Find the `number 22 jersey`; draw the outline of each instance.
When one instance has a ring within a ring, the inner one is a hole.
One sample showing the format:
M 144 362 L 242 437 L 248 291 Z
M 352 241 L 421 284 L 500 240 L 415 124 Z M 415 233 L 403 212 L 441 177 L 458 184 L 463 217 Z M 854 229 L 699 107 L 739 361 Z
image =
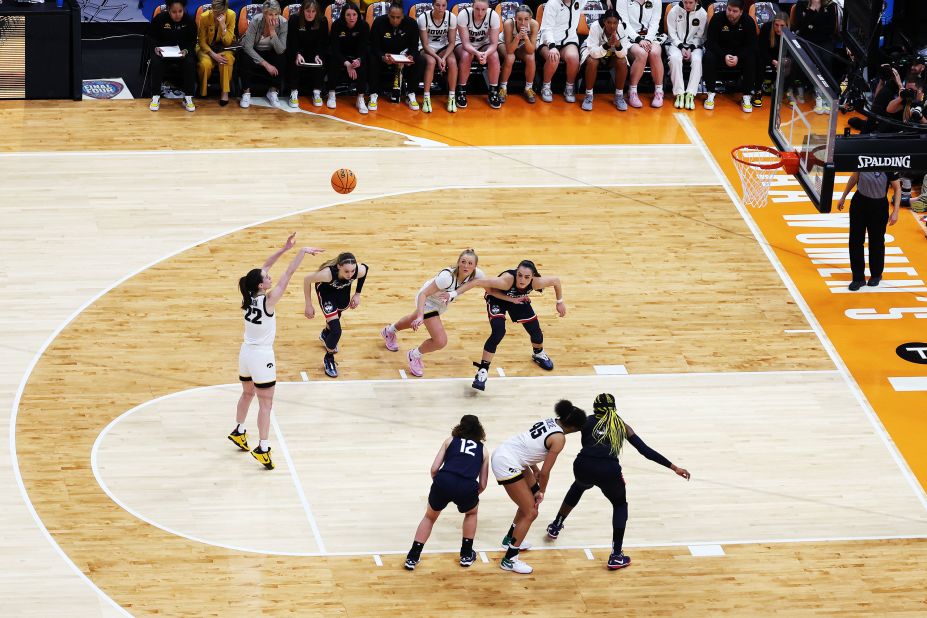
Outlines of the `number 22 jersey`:
M 275 314 L 267 311 L 265 295 L 259 295 L 252 298 L 250 306 L 244 310 L 244 343 L 249 345 L 264 346 L 272 346 L 275 340 L 276 326 Z

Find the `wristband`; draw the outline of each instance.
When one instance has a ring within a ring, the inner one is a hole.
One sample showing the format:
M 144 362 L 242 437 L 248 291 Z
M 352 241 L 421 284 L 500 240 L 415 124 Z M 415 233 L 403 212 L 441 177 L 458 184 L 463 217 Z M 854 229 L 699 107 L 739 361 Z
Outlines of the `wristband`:
M 558 298 L 556 301 L 557 304 L 565 302 L 564 301 L 564 299 L 562 298 Z

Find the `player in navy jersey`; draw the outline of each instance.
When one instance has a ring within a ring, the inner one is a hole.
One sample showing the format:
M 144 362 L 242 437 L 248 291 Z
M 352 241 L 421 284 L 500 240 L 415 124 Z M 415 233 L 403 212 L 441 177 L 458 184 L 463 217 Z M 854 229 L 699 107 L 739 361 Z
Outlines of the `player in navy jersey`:
M 495 478 L 518 508 L 512 525 L 503 541 L 507 552 L 500 565 L 503 570 L 529 575 L 534 569 L 518 558 L 519 551 L 525 548 L 523 543 L 531 525 L 538 515 L 538 508 L 544 497 L 552 468 L 565 444 L 565 435 L 581 430 L 586 420 L 586 413 L 566 400 L 561 400 L 555 406 L 556 419 L 549 418 L 536 422 L 526 431 L 507 440 L 495 450 L 490 461 Z M 539 470 L 537 464 L 544 462 Z
M 276 319 L 275 306 L 284 293 L 289 282 L 305 255 L 321 253 L 323 249 L 311 248 L 301 248 L 274 288 L 269 271 L 281 256 L 295 245 L 295 233 L 289 236 L 284 246 L 267 258 L 262 268 L 253 269 L 239 279 L 239 289 L 242 295 L 241 308 L 244 312 L 244 339 L 239 356 L 239 378 L 243 388 L 236 410 L 236 427 L 227 437 L 241 449 L 248 452 L 247 432 L 244 425 L 250 405 L 256 394 L 259 402 L 258 423 L 260 444 L 251 453 L 266 469 L 273 469 L 269 443 L 270 420 L 276 381 L 276 371 L 273 347 L 276 331 Z
M 484 448 L 485 431 L 476 415 L 464 415 L 449 437 L 443 442 L 431 467 L 432 482 L 425 514 L 416 531 L 413 544 L 404 563 L 405 569 L 414 570 L 420 559 L 422 550 L 441 511 L 452 501 L 460 512 L 465 514 L 462 529 L 463 535 L 460 553 L 460 566 L 470 567 L 476 559 L 473 543 L 477 525 L 477 515 L 479 496 L 486 488 L 488 474 L 489 456 L 488 450 Z
M 622 546 L 628 514 L 625 485 L 618 456 L 625 441 L 629 442 L 646 458 L 670 469 L 682 478 L 689 480 L 691 474 L 686 470 L 678 467 L 647 445 L 618 415 L 614 396 L 605 392 L 597 396 L 594 402 L 594 415 L 587 419 L 582 429 L 582 448 L 575 459 L 573 467 L 575 480 L 566 495 L 556 518 L 547 528 L 547 534 L 552 539 L 557 539 L 564 526 L 564 520 L 578 503 L 584 492 L 594 486 L 599 488 L 612 505 L 613 549 L 607 563 L 608 568 L 614 570 L 630 565 L 630 558 L 623 554 Z
M 541 276 L 533 261 L 523 260 L 516 269 L 504 271 L 497 278 L 476 279 L 447 294 L 448 298 L 452 299 L 475 286 L 484 287 L 491 333 L 484 345 L 481 362 L 473 364 L 479 369 L 471 386 L 479 390 L 484 390 L 490 364 L 498 347 L 506 333 L 505 318 L 507 312 L 511 320 L 521 324 L 529 335 L 533 349 L 532 360 L 545 370 L 553 370 L 553 363 L 543 348 L 543 335 L 538 319 L 530 303 L 530 293 L 535 290 L 540 291 L 547 287 L 553 286 L 556 294 L 556 307 L 559 317 L 566 316 L 566 307 L 562 294 L 560 279 L 554 276 Z
M 315 314 L 312 299 L 313 286 L 327 324 L 318 337 L 325 347 L 326 353 L 323 358 L 323 364 L 326 375 L 333 378 L 338 376 L 337 366 L 333 356 L 339 352 L 338 343 L 342 334 L 341 315 L 344 310 L 357 308 L 360 304 L 360 297 L 368 271 L 367 264 L 358 263 L 353 253 L 339 253 L 337 258 L 327 261 L 320 266 L 319 271 L 304 278 L 305 316 L 311 320 Z M 351 286 L 356 281 L 356 292 L 351 295 Z

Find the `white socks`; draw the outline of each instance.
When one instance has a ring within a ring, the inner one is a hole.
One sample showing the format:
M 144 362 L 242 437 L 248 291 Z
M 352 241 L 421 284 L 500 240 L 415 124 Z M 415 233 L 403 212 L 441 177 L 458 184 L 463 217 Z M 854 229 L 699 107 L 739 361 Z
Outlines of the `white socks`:
M 260 440 L 259 445 L 259 447 L 261 450 L 266 452 L 270 447 L 269 446 L 269 440 Z
M 245 428 L 244 424 L 238 424 L 236 430 L 239 433 L 243 433 L 246 431 Z

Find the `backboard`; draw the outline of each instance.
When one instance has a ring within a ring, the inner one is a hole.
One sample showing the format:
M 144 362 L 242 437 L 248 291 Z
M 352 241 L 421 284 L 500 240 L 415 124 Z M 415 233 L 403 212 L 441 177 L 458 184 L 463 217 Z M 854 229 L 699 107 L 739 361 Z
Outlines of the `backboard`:
M 797 38 L 785 27 L 783 31 L 770 115 L 769 135 L 779 150 L 798 153 L 800 165 L 796 178 L 819 211 L 828 213 L 832 206 L 834 175 L 834 150 L 838 112 L 837 103 L 838 94 L 813 50 L 804 48 L 807 44 Z

